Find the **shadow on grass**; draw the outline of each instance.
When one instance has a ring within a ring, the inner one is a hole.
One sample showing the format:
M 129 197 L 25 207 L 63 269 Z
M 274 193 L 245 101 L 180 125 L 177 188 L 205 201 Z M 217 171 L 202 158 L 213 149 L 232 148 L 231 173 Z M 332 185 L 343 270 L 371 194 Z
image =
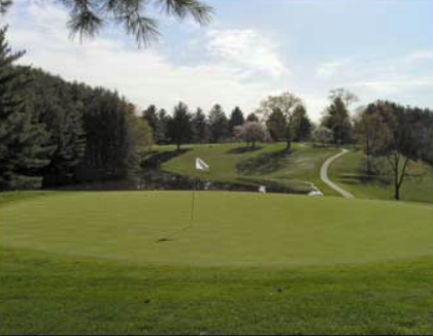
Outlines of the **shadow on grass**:
M 256 157 L 244 160 L 237 164 L 236 168 L 238 173 L 242 175 L 267 174 L 271 173 L 280 169 L 284 167 L 284 161 L 288 156 L 287 151 L 277 151 L 279 152 L 266 153 Z
M 246 147 L 239 147 L 231 149 L 226 153 L 233 154 L 242 154 L 252 152 L 259 151 L 264 148 L 261 146 L 257 146 L 253 148 L 248 146 L 244 146 Z
M 141 162 L 141 166 L 144 168 L 157 169 L 161 166 L 160 165 L 174 158 L 182 155 L 191 150 L 189 149 L 182 149 L 180 150 L 176 150 L 168 152 L 163 152 L 153 151 L 148 154 L 148 157 Z
M 367 174 L 362 170 L 357 170 L 357 172 L 351 173 L 342 173 L 338 175 L 339 181 L 345 184 L 350 185 L 373 185 L 382 187 L 389 186 L 390 182 L 389 178 L 384 176 L 372 174 Z

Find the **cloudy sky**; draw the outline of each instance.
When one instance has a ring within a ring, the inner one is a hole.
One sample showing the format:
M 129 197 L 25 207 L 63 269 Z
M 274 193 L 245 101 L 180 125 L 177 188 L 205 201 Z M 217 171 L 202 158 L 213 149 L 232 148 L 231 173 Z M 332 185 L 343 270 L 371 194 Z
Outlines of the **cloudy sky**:
M 361 105 L 376 99 L 391 99 L 401 103 L 433 108 L 433 1 L 413 0 L 344 0 L 204 0 L 216 9 L 212 24 L 202 27 L 189 20 L 183 21 L 159 16 L 162 35 L 158 42 L 145 49 L 139 49 L 119 27 L 109 27 L 93 40 L 71 40 L 66 27 L 67 13 L 53 1 L 15 0 L 15 4 L 7 16 L 0 19 L 10 25 L 8 38 L 15 49 L 27 49 L 27 54 L 20 62 L 42 68 L 70 80 L 77 80 L 114 89 L 142 108 L 152 104 L 171 110 L 173 105 L 179 101 L 184 101 L 193 109 L 200 106 L 207 110 L 215 103 L 220 103 L 228 114 L 237 104 L 247 113 L 252 112 L 267 95 L 289 91 L 303 98 L 313 119 L 318 119 L 327 104 L 328 90 L 338 87 L 344 87 L 359 95 Z

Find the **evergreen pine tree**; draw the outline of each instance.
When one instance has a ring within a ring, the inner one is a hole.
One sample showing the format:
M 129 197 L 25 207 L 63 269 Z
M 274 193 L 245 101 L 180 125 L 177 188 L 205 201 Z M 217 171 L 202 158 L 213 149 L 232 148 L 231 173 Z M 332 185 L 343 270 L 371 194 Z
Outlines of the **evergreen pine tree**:
M 180 150 L 180 146 L 191 141 L 192 135 L 191 115 L 186 104 L 181 102 L 175 106 L 173 116 L 170 120 L 168 124 L 168 134 L 171 141 L 177 145 L 177 150 Z
M 302 104 L 296 107 L 294 114 L 293 129 L 294 137 L 294 141 L 298 142 L 307 140 L 311 137 L 312 127 L 312 123 L 307 114 L 306 108 Z
M 196 112 L 193 116 L 192 119 L 193 141 L 195 143 L 201 143 L 199 144 L 206 143 L 208 140 L 209 133 L 208 130 L 208 126 L 206 118 L 206 116 L 203 112 L 201 108 L 198 108 Z
M 216 104 L 212 109 L 209 115 L 210 140 L 213 143 L 217 143 L 221 140 L 225 138 L 229 135 L 229 129 L 228 120 L 225 114 L 220 105 Z
M 82 110 L 83 106 L 75 101 L 73 91 L 73 87 L 58 77 L 53 76 L 46 73 L 41 70 L 31 70 L 32 79 L 31 84 L 26 90 L 26 110 L 39 122 L 44 124 L 50 135 L 49 142 L 53 149 L 53 151 L 50 156 L 50 164 L 42 169 L 43 181 L 44 186 L 56 186 L 74 183 L 74 175 L 76 167 L 84 156 L 86 143 L 84 134 L 82 116 Z
M 350 142 L 352 139 L 352 131 L 353 133 L 350 117 L 346 105 L 341 97 L 337 96 L 333 100 L 331 105 L 327 108 L 326 113 L 322 121 L 322 126 L 326 127 L 332 130 L 334 135 L 334 143 L 339 144 L 344 144 Z
M 247 117 L 247 121 L 250 122 L 259 122 L 259 119 L 255 113 L 250 113 Z
M 230 135 L 234 135 L 233 134 L 235 127 L 240 126 L 243 124 L 244 124 L 245 120 L 242 110 L 238 107 L 236 107 L 232 112 L 230 116 L 229 123 L 229 127 Z
M 48 136 L 42 126 L 34 123 L 30 114 L 26 113 L 24 101 L 22 97 L 23 89 L 28 85 L 28 81 L 26 77 L 25 69 L 14 67 L 13 63 L 23 55 L 23 52 L 13 53 L 6 40 L 6 28 L 1 28 L 0 31 L 0 190 L 21 189 L 37 188 L 41 186 L 42 177 L 38 175 L 38 171 L 49 163 L 48 156 L 50 149 L 47 145 Z
M 165 110 L 163 109 L 162 109 L 158 111 L 157 118 L 157 123 L 156 128 L 154 132 L 154 141 L 158 144 L 166 144 L 168 139 L 167 138 L 168 116 Z

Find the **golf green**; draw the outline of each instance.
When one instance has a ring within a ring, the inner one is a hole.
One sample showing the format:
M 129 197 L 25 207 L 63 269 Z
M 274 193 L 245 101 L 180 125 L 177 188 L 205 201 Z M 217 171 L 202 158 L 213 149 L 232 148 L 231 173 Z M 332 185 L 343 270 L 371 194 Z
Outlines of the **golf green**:
M 53 253 L 127 261 L 189 264 L 194 265 L 276 265 L 356 263 L 409 259 L 433 254 L 433 207 L 415 204 L 382 201 L 348 200 L 337 198 L 311 198 L 303 196 L 245 193 L 198 192 L 196 196 L 194 224 L 190 227 L 191 192 L 75 192 L 54 194 L 2 205 L 1 214 L 1 244 L 6 247 L 44 251 Z

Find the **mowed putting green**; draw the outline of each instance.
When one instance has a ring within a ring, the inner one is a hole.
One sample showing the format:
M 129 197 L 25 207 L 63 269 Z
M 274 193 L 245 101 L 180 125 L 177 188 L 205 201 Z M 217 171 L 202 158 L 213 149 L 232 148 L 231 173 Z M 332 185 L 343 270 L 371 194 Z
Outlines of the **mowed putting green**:
M 138 192 L 75 192 L 50 195 L 3 205 L 1 210 L 1 242 L 4 247 L 37 250 L 62 254 L 128 261 L 190 264 L 195 265 L 295 265 L 349 263 L 360 263 L 395 260 L 406 260 L 423 256 L 433 255 L 433 207 L 415 204 L 379 201 L 351 200 L 336 198 L 310 198 L 303 196 L 243 193 L 197 192 L 196 197 L 194 226 L 190 227 L 191 192 Z

